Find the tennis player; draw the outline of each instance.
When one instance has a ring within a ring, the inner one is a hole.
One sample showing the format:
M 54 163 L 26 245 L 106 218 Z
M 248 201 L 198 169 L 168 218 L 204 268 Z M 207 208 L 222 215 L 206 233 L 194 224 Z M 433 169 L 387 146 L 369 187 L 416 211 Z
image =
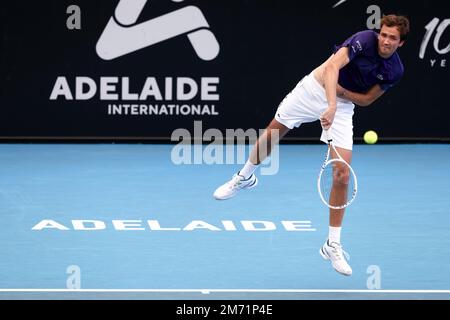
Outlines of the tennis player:
M 320 120 L 322 128 L 331 130 L 333 141 L 342 158 L 350 165 L 352 158 L 353 132 L 353 117 L 355 104 L 359 106 L 369 106 L 389 89 L 398 83 L 403 76 L 404 68 L 397 51 L 404 43 L 409 31 L 409 22 L 406 17 L 398 15 L 386 15 L 380 21 L 381 28 L 379 33 L 369 30 L 358 32 L 339 45 L 335 46 L 334 53 L 322 64 L 302 79 L 280 104 L 273 119 L 255 144 L 244 167 L 227 182 L 215 190 L 214 198 L 220 200 L 230 199 L 240 190 L 254 188 L 259 182 L 254 173 L 258 166 L 270 153 L 272 147 L 291 129 L 305 123 Z M 320 253 L 324 259 L 329 260 L 336 271 L 344 275 L 352 275 L 352 270 L 347 261 L 348 255 L 343 249 L 341 243 L 341 228 L 345 209 L 330 209 L 328 238 L 320 249 Z M 348 185 L 349 172 L 346 166 L 339 167 L 333 177 L 333 184 L 331 194 L 336 199 L 345 199 Z M 327 142 L 323 132 L 320 140 Z M 332 151 L 332 158 L 337 157 Z

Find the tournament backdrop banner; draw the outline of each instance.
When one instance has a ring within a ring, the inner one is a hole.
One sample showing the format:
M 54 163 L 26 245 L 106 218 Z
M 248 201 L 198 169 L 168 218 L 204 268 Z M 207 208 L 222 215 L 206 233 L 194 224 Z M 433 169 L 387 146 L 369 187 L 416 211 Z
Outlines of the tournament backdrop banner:
M 4 138 L 22 137 L 77 138 L 170 138 L 174 129 L 183 128 L 193 132 L 195 121 L 201 121 L 201 130 L 216 128 L 223 132 L 227 129 L 264 128 L 272 118 L 279 103 L 304 75 L 309 73 L 332 53 L 333 47 L 357 31 L 376 28 L 381 14 L 397 13 L 407 15 L 411 22 L 411 35 L 399 52 L 405 67 L 405 75 L 401 82 L 369 107 L 357 107 L 354 119 L 355 137 L 361 137 L 366 130 L 375 129 L 382 138 L 418 139 L 450 138 L 450 9 L 447 1 L 341 0 L 300 1 L 296 0 L 184 0 L 77 0 L 26 1 L 7 1 L 2 4 L 0 24 L 0 101 L 2 109 L 0 120 L 0 136 Z M 321 125 L 317 122 L 292 131 L 290 138 L 318 139 Z

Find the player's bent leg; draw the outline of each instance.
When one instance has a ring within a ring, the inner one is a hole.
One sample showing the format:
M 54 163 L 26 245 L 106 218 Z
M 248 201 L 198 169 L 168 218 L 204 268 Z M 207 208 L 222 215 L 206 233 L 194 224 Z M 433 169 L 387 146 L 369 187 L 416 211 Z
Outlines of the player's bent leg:
M 330 203 L 341 203 L 346 202 L 341 199 L 345 199 L 347 196 L 350 173 L 347 167 L 343 164 L 341 165 L 338 163 L 334 169 L 333 176 L 333 182 L 332 189 L 330 195 Z M 329 225 L 335 227 L 341 227 L 344 215 L 344 209 L 330 209 L 330 218 Z M 343 159 L 345 161 L 350 165 L 352 160 L 352 150 L 336 147 L 339 154 Z M 331 155 L 333 159 L 337 157 L 337 156 L 332 149 Z
M 338 239 L 332 239 L 330 235 L 329 238 L 321 248 L 319 252 L 324 259 L 330 261 L 333 268 L 339 273 L 348 276 L 352 275 L 352 269 L 348 263 L 349 255 L 344 251 L 340 242 L 340 235 Z M 338 163 L 333 170 L 333 183 L 330 198 L 330 202 L 342 203 L 347 196 L 350 173 L 348 167 L 343 164 Z M 345 209 L 330 209 L 329 222 L 330 227 L 341 228 Z M 352 159 L 352 151 L 347 149 L 336 147 L 336 148 L 343 160 L 350 164 Z M 333 158 L 337 158 L 333 151 L 331 155 Z
M 234 197 L 240 190 L 253 188 L 257 186 L 258 180 L 256 176 L 253 172 L 260 163 L 269 155 L 274 144 L 278 143 L 279 141 L 290 129 L 274 119 L 273 119 L 264 132 L 257 140 L 251 152 L 249 159 L 250 163 L 245 165 L 250 165 L 254 167 L 249 175 L 242 175 L 241 172 L 248 172 L 245 167 L 233 176 L 229 181 L 217 188 L 213 194 L 213 197 L 217 200 L 225 200 Z
M 333 181 L 331 190 L 330 195 L 330 204 L 336 206 L 345 202 L 347 198 L 348 188 L 350 175 L 350 171 L 348 167 L 344 164 L 340 162 L 336 162 L 333 167 Z M 339 210 L 333 209 L 332 213 L 335 216 L 339 216 L 334 219 L 333 224 L 341 226 L 344 210 Z
M 251 152 L 249 159 L 253 164 L 258 165 L 263 162 L 268 155 L 270 155 L 273 146 L 279 142 L 288 132 L 290 129 L 278 121 L 274 118 L 267 127 L 263 133 L 259 138 L 255 144 Z

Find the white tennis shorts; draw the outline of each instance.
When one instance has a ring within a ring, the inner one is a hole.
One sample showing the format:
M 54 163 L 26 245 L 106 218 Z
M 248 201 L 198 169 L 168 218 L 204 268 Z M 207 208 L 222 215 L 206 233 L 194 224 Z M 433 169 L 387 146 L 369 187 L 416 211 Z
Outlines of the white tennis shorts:
M 328 105 L 325 90 L 315 78 L 312 73 L 303 78 L 289 94 L 284 99 L 280 104 L 275 115 L 275 119 L 282 124 L 290 129 L 298 127 L 303 123 L 312 122 L 318 120 L 321 114 L 327 109 Z M 353 142 L 353 124 L 354 104 L 348 100 L 337 98 L 337 109 L 333 123 L 329 132 L 333 140 L 334 145 L 343 149 L 352 150 Z M 327 143 L 323 131 L 320 140 Z

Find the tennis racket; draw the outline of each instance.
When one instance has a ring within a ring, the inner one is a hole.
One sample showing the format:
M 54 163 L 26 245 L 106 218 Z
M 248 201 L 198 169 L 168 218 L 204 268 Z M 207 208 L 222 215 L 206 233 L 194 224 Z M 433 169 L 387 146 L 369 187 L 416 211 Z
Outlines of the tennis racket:
M 327 141 L 328 147 L 326 156 L 319 173 L 318 182 L 318 190 L 320 197 L 324 204 L 333 209 L 343 209 L 350 205 L 355 199 L 357 192 L 357 177 L 352 167 L 340 156 L 333 143 L 329 130 L 324 130 Z M 349 181 L 348 188 L 344 194 L 332 194 L 333 177 L 338 174 L 337 169 L 338 166 L 344 166 L 348 168 L 349 172 Z M 332 149 L 338 157 L 330 159 L 331 149 Z

